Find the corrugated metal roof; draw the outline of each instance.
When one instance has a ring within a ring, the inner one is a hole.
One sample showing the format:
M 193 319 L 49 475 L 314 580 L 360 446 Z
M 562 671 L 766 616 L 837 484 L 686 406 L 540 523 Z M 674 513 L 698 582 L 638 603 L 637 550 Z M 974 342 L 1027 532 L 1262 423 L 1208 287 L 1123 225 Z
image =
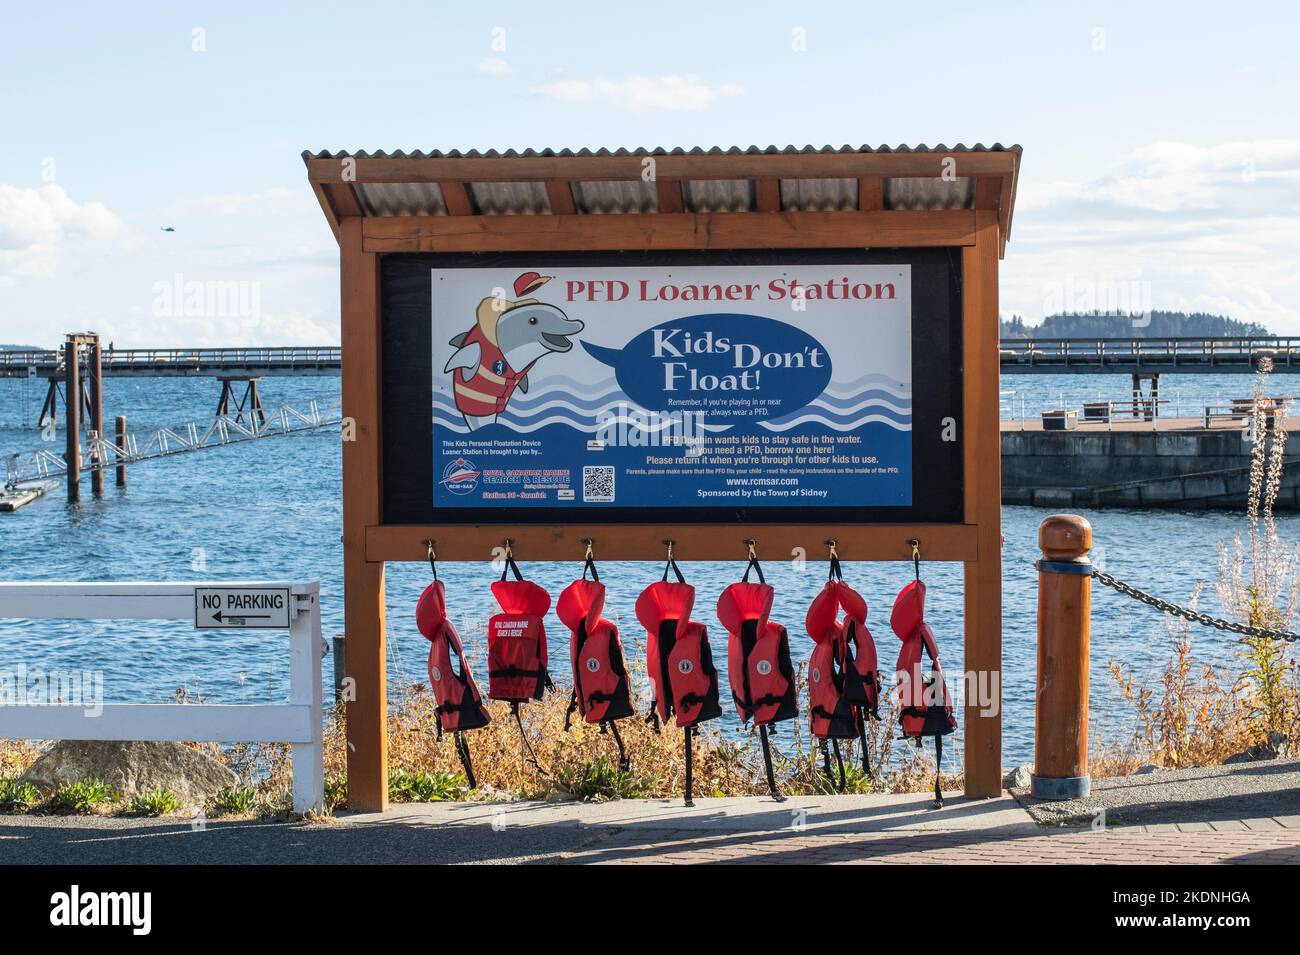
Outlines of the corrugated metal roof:
M 420 158 L 438 159 L 675 156 L 805 155 L 810 154 L 1010 152 L 1020 156 L 1020 145 L 921 146 L 812 146 L 704 148 L 567 149 L 479 150 L 368 152 L 332 151 L 303 152 L 303 160 L 357 158 L 377 159 Z M 975 185 L 974 178 L 885 177 L 883 207 L 888 210 L 932 210 L 973 208 Z M 400 183 L 355 182 L 354 187 L 366 216 L 446 215 L 448 210 L 440 187 L 434 182 Z M 658 212 L 658 192 L 655 183 L 638 180 L 573 180 L 571 184 L 575 208 L 580 213 L 597 214 Z M 551 210 L 545 182 L 536 181 L 468 182 L 467 188 L 476 213 L 492 215 L 548 214 Z M 783 211 L 850 211 L 858 208 L 858 181 L 852 178 L 780 179 L 780 205 Z M 741 212 L 755 209 L 755 184 L 749 179 L 693 179 L 682 181 L 683 206 L 689 212 Z
M 779 184 L 782 210 L 799 211 L 852 211 L 858 208 L 859 189 L 857 179 L 782 179 Z
M 1022 152 L 1020 145 L 1005 146 L 998 142 L 988 146 L 978 143 L 968 147 L 960 143 L 951 146 L 919 144 L 915 146 L 901 145 L 823 146 L 768 146 L 692 148 L 638 147 L 633 148 L 565 149 L 483 150 L 453 150 L 377 151 L 323 150 L 302 152 L 303 159 L 381 158 L 513 158 L 672 155 L 719 155 L 899 153 Z
M 976 180 L 969 178 L 957 178 L 950 180 L 932 178 L 888 177 L 884 183 L 884 204 L 886 209 L 906 211 L 919 211 L 961 208 L 969 208 L 973 206 Z
M 754 187 L 752 181 L 745 179 L 737 180 L 687 180 L 682 182 L 683 203 L 686 211 L 699 213 L 751 211 L 755 207 Z
M 447 215 L 447 209 L 441 187 L 436 183 L 364 183 L 358 182 L 353 185 L 363 212 L 369 216 L 432 215 Z
M 479 213 L 486 215 L 526 215 L 549 214 L 551 210 L 545 184 L 537 181 L 511 181 L 507 182 L 472 182 L 467 185 L 470 196 Z
M 658 212 L 658 194 L 654 183 L 640 180 L 620 181 L 573 181 L 572 190 L 576 210 L 580 213 L 593 214 L 628 213 L 647 213 Z

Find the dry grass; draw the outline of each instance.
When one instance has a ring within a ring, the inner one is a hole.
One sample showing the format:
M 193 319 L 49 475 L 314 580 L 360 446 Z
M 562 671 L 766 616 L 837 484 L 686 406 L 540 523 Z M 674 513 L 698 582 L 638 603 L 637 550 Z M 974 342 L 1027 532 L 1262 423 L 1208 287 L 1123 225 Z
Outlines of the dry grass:
M 1159 691 L 1137 684 L 1131 671 L 1112 661 L 1108 668 L 1125 698 L 1136 710 L 1137 727 L 1130 740 L 1101 742 L 1091 760 L 1091 770 L 1100 775 L 1126 775 L 1146 763 L 1175 768 L 1212 764 L 1280 737 L 1282 753 L 1293 752 L 1300 741 L 1300 684 L 1293 646 L 1274 638 L 1244 636 L 1239 643 L 1240 674 L 1232 674 L 1199 661 L 1193 656 L 1189 623 L 1180 619 L 1169 624 L 1174 650 L 1164 670 Z M 1271 363 L 1263 359 L 1256 379 L 1246 537 L 1236 533 L 1231 544 L 1220 540 L 1216 594 L 1231 619 L 1246 626 L 1293 630 L 1300 598 L 1296 585 L 1300 554 L 1278 535 L 1273 513 L 1284 470 L 1287 427 L 1285 410 L 1277 408 L 1270 427 L 1265 405 Z M 1202 587 L 1197 585 L 1190 606 L 1195 607 Z
M 507 703 L 489 702 L 492 724 L 467 734 L 479 789 L 469 799 L 575 798 L 562 781 L 574 771 L 616 762 L 617 752 L 613 737 L 575 719 L 567 734 L 563 729 L 569 694 L 560 692 L 521 707 L 521 722 L 540 769 L 527 756 Z M 425 685 L 418 684 L 400 691 L 389 720 L 389 771 L 462 774 L 451 738 L 436 739 L 434 699 Z M 761 795 L 767 790 L 757 731 L 738 739 L 727 739 L 720 730 L 705 723 L 694 739 L 694 788 L 699 796 Z M 685 767 L 683 731 L 665 726 L 659 734 L 640 716 L 619 721 L 618 726 L 631 762 L 631 777 L 619 788 L 625 796 L 668 797 L 682 793 Z M 888 767 L 873 785 L 858 771 L 848 774 L 854 791 L 924 792 L 934 785 L 932 750 L 922 752 L 904 743 L 895 754 L 897 713 L 892 712 L 889 721 L 870 724 L 868 738 L 872 768 Z M 783 793 L 797 794 L 829 791 L 803 717 L 780 725 L 773 739 L 775 775 Z M 326 733 L 326 777 L 337 778 L 346 771 L 345 725 L 341 712 L 335 712 Z M 847 765 L 857 765 L 857 744 L 842 747 Z M 944 773 L 945 786 L 961 787 L 961 775 Z M 648 712 L 648 700 L 636 700 L 638 713 Z
M 564 798 L 674 797 L 684 790 L 684 733 L 675 727 L 665 727 L 658 733 L 640 715 L 617 723 L 632 765 L 630 776 L 616 775 L 617 750 L 612 736 L 576 719 L 567 733 L 563 727 L 569 696 L 562 690 L 521 708 L 521 722 L 540 769 L 527 756 L 507 703 L 489 702 L 492 724 L 467 734 L 479 788 L 471 793 L 465 789 L 462 770 L 450 735 L 437 740 L 434 697 L 423 683 L 399 689 L 391 705 L 389 724 L 389 773 L 425 774 L 459 779 L 458 798 L 497 800 Z M 923 792 L 934 787 L 933 746 L 921 749 L 898 738 L 898 710 L 893 695 L 883 721 L 869 723 L 867 740 L 873 777 L 862 773 L 857 742 L 841 744 L 850 792 Z M 767 790 L 758 732 L 728 739 L 715 724 L 704 724 L 695 737 L 694 782 L 696 796 L 764 795 Z M 257 813 L 287 812 L 291 804 L 292 775 L 289 745 L 190 743 L 235 771 L 241 786 L 257 790 Z M 780 725 L 772 738 L 775 776 L 781 791 L 789 795 L 835 792 L 821 770 L 821 756 L 802 716 Z M 347 743 L 344 713 L 341 707 L 329 715 L 325 735 L 325 767 L 328 800 L 335 806 L 345 804 Z M 16 777 L 36 759 L 41 749 L 28 742 L 0 741 L 0 776 Z M 177 690 L 177 702 L 202 706 L 202 696 L 194 690 Z M 573 786 L 573 779 L 589 779 L 594 772 L 603 784 L 591 791 Z M 944 772 L 944 788 L 961 788 L 962 774 Z M 802 663 L 797 676 L 801 706 L 806 706 L 806 681 Z M 639 714 L 648 713 L 648 699 L 633 699 Z M 952 747 L 947 757 L 950 768 L 959 762 Z M 722 687 L 724 706 L 730 709 L 728 688 Z M 633 673 L 633 686 L 643 674 Z

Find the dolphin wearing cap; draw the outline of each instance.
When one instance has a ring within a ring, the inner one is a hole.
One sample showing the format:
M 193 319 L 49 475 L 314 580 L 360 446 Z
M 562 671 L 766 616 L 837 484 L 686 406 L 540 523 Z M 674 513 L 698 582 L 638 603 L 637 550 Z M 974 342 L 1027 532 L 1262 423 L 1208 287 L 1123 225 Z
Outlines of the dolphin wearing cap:
M 490 296 L 481 300 L 476 309 L 476 323 L 471 329 L 454 337 L 448 343 L 457 349 L 446 364 L 444 371 L 452 374 L 455 405 L 472 431 L 495 422 L 517 387 L 527 394 L 529 370 L 542 358 L 552 353 L 569 351 L 572 347 L 571 337 L 585 328 L 582 321 L 570 318 L 559 308 L 526 296 L 551 280 L 552 276 L 543 276 L 536 272 L 525 272 L 513 284 L 516 301 Z

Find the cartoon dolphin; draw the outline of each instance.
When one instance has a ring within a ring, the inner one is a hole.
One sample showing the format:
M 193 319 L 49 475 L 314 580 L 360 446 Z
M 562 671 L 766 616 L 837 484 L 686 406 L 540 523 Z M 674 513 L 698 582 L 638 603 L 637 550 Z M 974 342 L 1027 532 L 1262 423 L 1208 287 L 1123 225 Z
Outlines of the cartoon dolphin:
M 568 318 L 560 308 L 528 298 L 510 302 L 488 296 L 477 305 L 475 326 L 449 341 L 456 349 L 443 370 L 452 374 L 455 402 L 471 431 L 495 422 L 517 387 L 527 394 L 529 371 L 540 359 L 553 352 L 566 352 L 572 349 L 571 337 L 585 328 L 582 321 Z M 515 282 L 516 293 L 530 291 L 550 279 L 533 273 L 526 273 Z

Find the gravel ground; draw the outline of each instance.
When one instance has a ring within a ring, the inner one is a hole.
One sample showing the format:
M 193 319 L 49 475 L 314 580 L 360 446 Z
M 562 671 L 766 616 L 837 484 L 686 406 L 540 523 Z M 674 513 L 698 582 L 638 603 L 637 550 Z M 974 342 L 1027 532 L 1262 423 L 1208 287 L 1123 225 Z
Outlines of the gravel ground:
M 1031 798 L 1027 789 L 1012 790 L 1012 794 L 1037 822 L 1044 824 L 1074 824 L 1091 821 L 1098 809 L 1105 809 L 1107 824 L 1144 825 L 1242 820 L 1300 815 L 1300 760 L 1276 760 L 1179 770 L 1161 770 L 1141 775 L 1093 779 L 1089 798 L 1052 803 Z

